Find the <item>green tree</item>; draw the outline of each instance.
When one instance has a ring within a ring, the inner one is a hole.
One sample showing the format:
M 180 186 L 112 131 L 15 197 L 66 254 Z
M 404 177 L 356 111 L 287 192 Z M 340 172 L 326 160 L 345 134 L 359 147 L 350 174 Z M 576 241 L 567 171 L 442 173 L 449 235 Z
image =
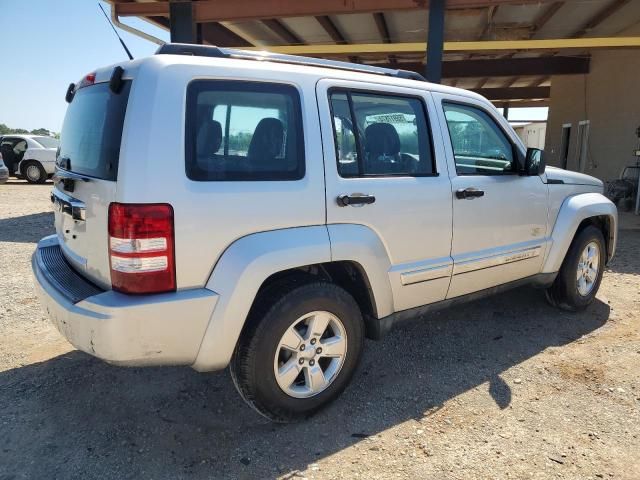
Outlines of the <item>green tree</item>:
M 39 128 L 31 131 L 31 134 L 45 136 L 51 136 L 51 132 L 47 129 L 43 128 Z

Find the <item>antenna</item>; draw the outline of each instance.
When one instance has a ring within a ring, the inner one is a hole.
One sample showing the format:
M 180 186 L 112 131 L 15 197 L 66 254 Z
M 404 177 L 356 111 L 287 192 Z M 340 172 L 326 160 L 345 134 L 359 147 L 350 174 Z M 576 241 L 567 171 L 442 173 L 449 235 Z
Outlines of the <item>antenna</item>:
M 99 6 L 102 12 L 112 28 L 114 32 L 118 38 L 121 44 L 130 60 L 133 60 L 133 56 L 120 36 L 100 3 L 98 3 Z

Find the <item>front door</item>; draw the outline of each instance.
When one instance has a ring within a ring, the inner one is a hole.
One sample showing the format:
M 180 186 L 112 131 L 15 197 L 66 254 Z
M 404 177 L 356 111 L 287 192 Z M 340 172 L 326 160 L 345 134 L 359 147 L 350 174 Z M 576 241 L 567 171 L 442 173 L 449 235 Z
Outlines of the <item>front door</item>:
M 539 176 L 521 176 L 518 171 L 518 148 L 522 154 L 523 147 L 504 119 L 496 111 L 481 101 L 466 97 L 434 93 L 448 157 L 452 184 L 453 210 L 453 236 L 451 253 L 454 262 L 453 275 L 447 298 L 463 295 L 534 275 L 540 271 L 547 243 L 547 186 Z
M 436 116 L 430 93 L 383 85 L 335 80 L 323 80 L 317 85 L 318 102 L 321 121 L 325 164 L 327 219 L 330 234 L 334 225 L 349 224 L 361 226 L 376 235 L 385 249 L 390 262 L 388 274 L 394 297 L 394 309 L 398 311 L 444 299 L 449 285 L 452 262 L 450 255 L 451 237 L 451 187 L 440 137 L 434 143 L 428 120 Z

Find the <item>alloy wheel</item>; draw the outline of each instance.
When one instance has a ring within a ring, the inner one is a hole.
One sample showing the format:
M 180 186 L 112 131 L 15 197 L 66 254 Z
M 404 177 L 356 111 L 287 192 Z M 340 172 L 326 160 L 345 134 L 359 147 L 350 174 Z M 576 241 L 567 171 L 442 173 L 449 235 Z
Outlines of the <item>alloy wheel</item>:
M 340 319 L 335 315 L 326 311 L 314 311 L 300 317 L 289 327 L 281 338 L 275 353 L 274 364 L 274 373 L 279 387 L 288 395 L 295 398 L 308 398 L 316 395 L 328 388 L 338 375 L 344 363 L 347 352 L 347 339 L 345 327 Z

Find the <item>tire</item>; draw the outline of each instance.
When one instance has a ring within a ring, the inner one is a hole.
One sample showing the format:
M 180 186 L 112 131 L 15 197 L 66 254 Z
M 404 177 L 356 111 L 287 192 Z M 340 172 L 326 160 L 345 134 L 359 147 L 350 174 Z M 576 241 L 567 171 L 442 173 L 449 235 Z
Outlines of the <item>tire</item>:
M 546 296 L 549 303 L 564 310 L 575 311 L 583 310 L 593 302 L 599 288 L 603 275 L 606 253 L 606 247 L 603 235 L 600 229 L 590 224 L 578 233 L 574 239 L 566 255 L 560 270 L 553 284 L 546 292 Z M 588 247 L 595 248 L 598 255 L 597 260 L 591 259 L 586 266 L 581 262 Z M 586 277 L 579 281 L 580 272 L 584 272 Z M 594 275 L 591 271 L 592 267 L 597 269 Z
M 47 178 L 46 172 L 41 164 L 37 161 L 33 160 L 29 160 L 22 165 L 21 172 L 22 176 L 31 184 L 42 184 L 46 182 Z
M 327 282 L 314 281 L 306 284 L 287 283 L 268 288 L 259 296 L 249 316 L 247 325 L 239 341 L 230 365 L 230 370 L 235 386 L 244 400 L 259 413 L 273 421 L 282 423 L 298 421 L 309 417 L 336 399 L 347 386 L 357 367 L 364 342 L 364 326 L 360 310 L 353 297 L 340 287 Z M 321 338 L 317 332 L 310 332 L 307 323 L 322 324 L 326 319 L 328 327 Z M 337 346 L 344 347 L 344 354 L 340 357 L 324 357 Z M 289 335 L 295 325 L 299 334 L 293 342 L 285 342 L 285 332 Z M 277 375 L 276 371 L 291 371 L 293 376 Z M 311 388 L 323 385 L 315 378 L 326 379 L 327 384 L 320 388 Z M 283 346 L 282 343 L 296 343 L 296 348 Z M 321 378 L 317 373 L 319 368 L 323 372 Z M 324 347 L 327 351 L 318 353 Z

